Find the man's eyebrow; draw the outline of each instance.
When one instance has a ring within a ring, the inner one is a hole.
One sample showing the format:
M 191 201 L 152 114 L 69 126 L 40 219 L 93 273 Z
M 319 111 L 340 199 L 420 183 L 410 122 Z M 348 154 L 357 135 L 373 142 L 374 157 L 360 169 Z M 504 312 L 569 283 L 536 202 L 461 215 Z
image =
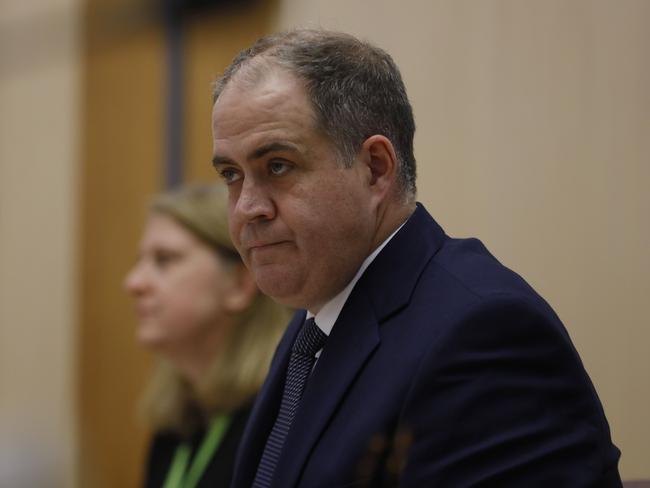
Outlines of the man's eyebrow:
M 212 159 L 212 164 L 215 168 L 221 165 L 225 165 L 234 164 L 234 163 L 230 158 L 223 156 L 215 155 Z
M 267 154 L 271 152 L 287 151 L 296 152 L 300 152 L 299 146 L 293 143 L 286 141 L 276 141 L 263 145 L 258 148 L 254 149 L 248 156 L 248 161 L 253 160 L 261 158 Z
M 301 152 L 300 146 L 288 141 L 275 141 L 263 145 L 255 149 L 248 154 L 247 160 L 250 161 L 262 158 L 269 153 L 282 151 Z M 233 160 L 225 156 L 215 155 L 212 160 L 213 167 L 216 167 L 222 165 L 229 165 L 236 164 Z

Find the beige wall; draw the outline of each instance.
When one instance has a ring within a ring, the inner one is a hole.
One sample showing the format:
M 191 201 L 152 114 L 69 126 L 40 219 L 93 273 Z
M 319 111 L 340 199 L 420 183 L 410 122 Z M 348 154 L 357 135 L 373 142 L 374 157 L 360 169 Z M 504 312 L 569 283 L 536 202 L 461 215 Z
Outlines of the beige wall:
M 650 199 L 646 189 L 650 179 L 650 2 L 643 0 L 497 0 L 493 1 L 283 0 L 276 24 L 280 28 L 318 25 L 350 32 L 376 42 L 390 52 L 402 69 L 415 112 L 417 125 L 416 154 L 419 164 L 419 197 L 450 234 L 479 236 L 502 261 L 522 274 L 546 297 L 564 321 L 599 392 L 609 418 L 615 442 L 622 450 L 621 471 L 625 478 L 649 477 L 650 407 L 650 325 L 645 306 L 650 294 L 650 225 Z
M 76 188 L 79 85 L 76 0 L 38 1 L 4 0 L 0 5 L 0 486 L 74 487 L 75 430 L 74 401 L 76 242 Z

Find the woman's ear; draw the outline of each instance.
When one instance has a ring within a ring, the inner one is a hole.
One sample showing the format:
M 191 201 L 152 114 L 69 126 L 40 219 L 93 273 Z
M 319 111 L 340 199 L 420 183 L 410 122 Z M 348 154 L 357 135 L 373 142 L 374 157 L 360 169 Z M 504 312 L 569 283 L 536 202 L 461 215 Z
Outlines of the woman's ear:
M 236 263 L 229 271 L 229 284 L 224 293 L 223 301 L 224 309 L 230 313 L 240 313 L 250 306 L 258 293 L 258 289 L 253 277 L 246 267 L 241 263 Z

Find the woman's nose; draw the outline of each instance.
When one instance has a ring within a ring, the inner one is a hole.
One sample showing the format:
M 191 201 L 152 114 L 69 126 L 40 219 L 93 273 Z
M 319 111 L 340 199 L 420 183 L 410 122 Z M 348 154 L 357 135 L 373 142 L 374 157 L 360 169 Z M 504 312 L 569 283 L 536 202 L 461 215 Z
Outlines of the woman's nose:
M 123 286 L 126 291 L 132 295 L 136 295 L 142 293 L 146 289 L 147 285 L 147 280 L 145 271 L 142 268 L 142 263 L 138 263 L 129 271 L 124 280 Z

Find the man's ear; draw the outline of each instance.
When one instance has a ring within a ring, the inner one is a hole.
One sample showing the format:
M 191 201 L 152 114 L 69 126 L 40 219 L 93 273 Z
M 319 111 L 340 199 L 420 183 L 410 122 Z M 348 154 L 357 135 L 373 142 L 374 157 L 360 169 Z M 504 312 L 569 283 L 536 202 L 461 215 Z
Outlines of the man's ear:
M 383 198 L 393 186 L 397 178 L 398 166 L 398 162 L 394 146 L 388 138 L 382 135 L 373 135 L 364 141 L 361 151 L 364 156 L 364 162 L 367 166 L 369 171 L 368 176 L 371 189 L 378 196 Z
M 229 285 L 224 293 L 223 300 L 223 305 L 226 311 L 232 313 L 239 313 L 245 310 L 254 300 L 258 292 L 257 286 L 252 275 L 242 263 L 237 263 L 229 271 Z

